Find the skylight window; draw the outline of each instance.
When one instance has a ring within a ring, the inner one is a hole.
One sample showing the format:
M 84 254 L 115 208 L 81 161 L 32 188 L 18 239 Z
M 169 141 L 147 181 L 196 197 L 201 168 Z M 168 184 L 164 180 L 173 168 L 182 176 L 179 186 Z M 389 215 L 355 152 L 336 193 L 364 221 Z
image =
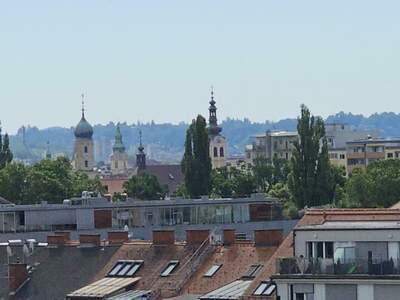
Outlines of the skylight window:
M 168 265 L 166 267 L 162 272 L 160 275 L 162 277 L 166 277 L 170 275 L 172 273 L 179 263 L 179 261 L 175 260 L 174 261 L 170 261 Z
M 129 260 L 125 261 L 118 261 L 107 275 L 109 277 L 132 277 L 138 270 L 141 266 L 142 266 L 143 262 L 142 260 Z
M 269 282 L 261 282 L 254 292 L 254 295 L 261 296 L 271 296 L 274 291 L 275 291 L 276 287 L 277 286 L 273 283 Z
M 211 266 L 209 270 L 204 274 L 204 277 L 211 277 L 223 266 L 221 265 L 215 265 Z
M 247 272 L 243 275 L 243 277 L 250 278 L 254 278 L 259 271 L 263 266 L 259 264 L 255 264 L 257 265 L 251 265 Z

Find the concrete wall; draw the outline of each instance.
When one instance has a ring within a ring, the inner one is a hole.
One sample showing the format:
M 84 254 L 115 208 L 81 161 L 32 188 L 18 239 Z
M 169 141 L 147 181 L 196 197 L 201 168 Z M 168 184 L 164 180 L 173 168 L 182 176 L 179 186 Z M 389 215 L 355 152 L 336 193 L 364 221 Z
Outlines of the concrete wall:
M 42 225 L 55 225 L 72 224 L 76 224 L 76 219 L 75 210 L 66 209 L 64 210 L 37 210 L 25 211 L 25 222 L 26 226 L 34 226 L 39 224 Z
M 373 292 L 374 300 L 396 300 L 400 299 L 400 285 L 381 285 L 377 284 L 373 286 Z M 363 298 L 358 298 L 361 299 L 365 299 Z
M 80 230 L 93 229 L 95 228 L 94 223 L 94 210 L 92 209 L 77 209 L 76 212 L 76 219 L 77 229 Z

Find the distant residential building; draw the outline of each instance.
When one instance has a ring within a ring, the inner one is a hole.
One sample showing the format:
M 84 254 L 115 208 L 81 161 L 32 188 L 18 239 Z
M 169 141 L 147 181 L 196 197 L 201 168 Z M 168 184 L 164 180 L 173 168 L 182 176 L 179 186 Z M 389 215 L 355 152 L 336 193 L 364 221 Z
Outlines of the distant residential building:
M 94 156 L 93 135 L 93 128 L 85 118 L 84 104 L 82 100 L 82 114 L 81 119 L 74 131 L 75 138 L 74 151 L 72 163 L 74 169 L 77 170 L 88 171 L 92 171 L 95 166 Z
M 374 161 L 386 159 L 400 159 L 400 139 L 389 139 L 368 137 L 368 138 L 346 142 L 347 170 L 348 174 L 351 174 L 354 169 L 359 168 L 364 168 Z
M 128 156 L 126 152 L 125 151 L 125 147 L 122 140 L 122 135 L 120 129 L 119 124 L 118 124 L 116 129 L 115 140 L 113 147 L 113 152 L 110 158 L 111 164 L 111 171 L 112 175 L 114 175 L 127 174 L 128 170 Z
M 216 103 L 214 99 L 214 93 L 211 89 L 211 99 L 209 109 L 209 125 L 208 129 L 209 139 L 209 151 L 212 165 L 212 169 L 224 167 L 226 164 L 227 149 L 227 145 L 226 138 L 221 135 L 222 128 L 218 125 L 216 111 L 217 109 L 215 105 Z
M 336 166 L 347 168 L 347 161 L 346 154 L 347 156 L 346 145 L 347 142 L 364 138 L 368 136 L 373 137 L 378 137 L 378 132 L 373 130 L 357 130 L 353 129 L 350 125 L 342 123 L 326 123 L 325 126 L 326 137 L 328 146 L 329 158 L 331 163 Z
M 255 136 L 252 145 L 248 145 L 246 148 L 246 162 L 252 163 L 255 159 L 260 157 L 268 159 L 272 161 L 275 156 L 282 159 L 290 160 L 294 147 L 293 143 L 298 140 L 298 136 L 297 132 L 279 131 L 271 131 L 267 130 L 265 134 L 259 134 Z

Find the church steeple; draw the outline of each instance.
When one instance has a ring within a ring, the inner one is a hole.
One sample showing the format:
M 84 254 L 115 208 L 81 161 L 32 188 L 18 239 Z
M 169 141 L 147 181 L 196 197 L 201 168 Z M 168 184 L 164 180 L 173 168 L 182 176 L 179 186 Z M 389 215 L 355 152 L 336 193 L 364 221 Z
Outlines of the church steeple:
M 209 103 L 210 104 L 209 109 L 209 126 L 208 130 L 210 135 L 218 135 L 222 130 L 222 128 L 218 126 L 216 111 L 217 109 L 215 105 L 216 103 L 214 99 L 214 90 L 212 86 L 211 89 L 211 99 Z
M 121 133 L 119 124 L 117 124 L 116 132 L 115 136 L 115 140 L 113 148 L 113 152 L 118 152 L 122 153 L 125 152 L 125 147 L 122 140 L 122 135 Z
M 139 143 L 138 152 L 136 156 L 136 163 L 138 170 L 142 170 L 146 169 L 146 155 L 144 151 L 144 148 L 142 144 L 142 132 L 143 131 L 139 130 Z

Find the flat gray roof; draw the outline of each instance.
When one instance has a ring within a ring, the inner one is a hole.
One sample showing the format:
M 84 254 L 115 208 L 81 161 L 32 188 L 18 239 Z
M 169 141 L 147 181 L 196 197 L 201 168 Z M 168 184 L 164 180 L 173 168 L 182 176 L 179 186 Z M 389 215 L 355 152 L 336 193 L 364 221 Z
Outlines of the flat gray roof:
M 355 230 L 371 230 L 378 229 L 376 230 L 387 229 L 400 229 L 400 222 L 396 221 L 329 221 L 322 224 L 310 225 L 301 226 L 295 229 L 298 230 Z
M 282 206 L 278 199 L 270 197 L 262 197 L 258 195 L 254 195 L 253 197 L 245 198 L 219 198 L 215 199 L 211 198 L 189 199 L 152 200 L 139 200 L 127 199 L 129 200 L 115 203 L 104 201 L 104 198 L 98 198 L 84 199 L 89 203 L 76 205 L 74 204 L 44 204 L 24 205 L 4 206 L 0 206 L 0 212 L 40 210 L 55 210 L 78 209 L 90 209 L 113 208 L 122 208 L 145 207 L 167 207 L 174 206 L 178 207 L 185 206 L 210 205 L 233 204 L 267 203 L 270 203 L 277 206 Z M 78 198 L 70 200 L 80 200 Z

